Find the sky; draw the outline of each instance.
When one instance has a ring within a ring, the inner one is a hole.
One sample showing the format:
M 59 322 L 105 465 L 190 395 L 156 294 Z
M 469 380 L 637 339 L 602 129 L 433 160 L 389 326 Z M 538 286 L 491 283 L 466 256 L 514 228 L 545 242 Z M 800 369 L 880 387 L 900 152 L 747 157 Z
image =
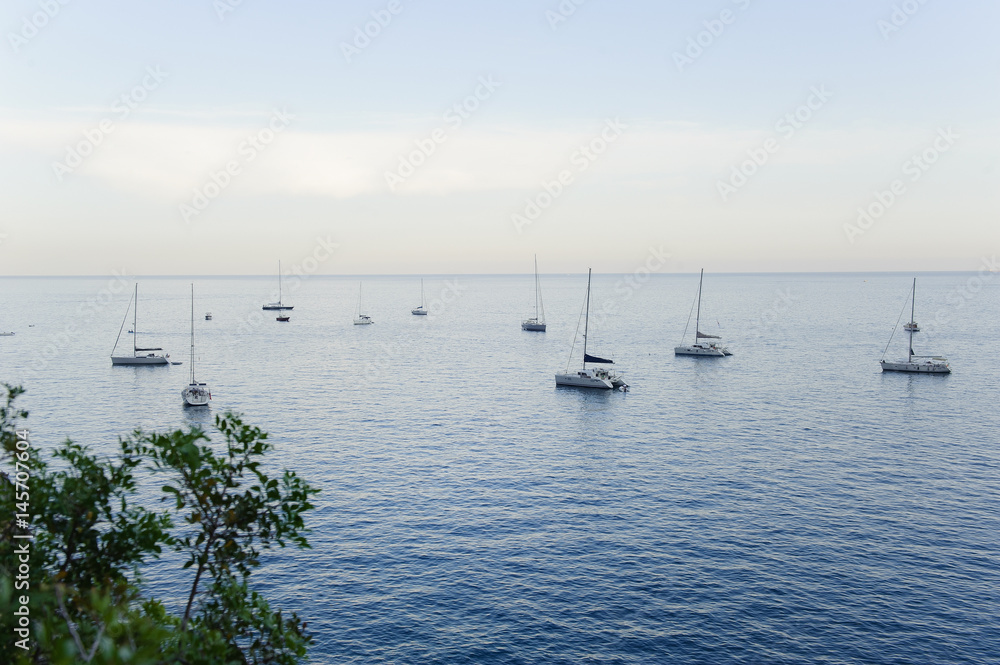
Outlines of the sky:
M 537 253 L 541 272 L 631 272 L 653 253 L 669 256 L 664 272 L 977 270 L 1000 250 L 999 5 L 992 0 L 688 0 L 331 1 L 191 0 L 125 3 L 106 0 L 7 0 L 0 16 L 0 275 L 231 275 L 273 273 L 278 260 L 323 274 L 527 273 Z

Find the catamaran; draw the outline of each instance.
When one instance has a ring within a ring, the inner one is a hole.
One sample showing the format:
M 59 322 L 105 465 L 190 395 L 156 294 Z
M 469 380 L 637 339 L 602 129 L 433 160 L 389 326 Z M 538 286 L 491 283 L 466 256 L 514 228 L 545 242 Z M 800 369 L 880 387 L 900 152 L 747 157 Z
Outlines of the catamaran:
M 628 391 L 628 386 L 619 374 L 604 368 L 588 368 L 586 363 L 597 364 L 613 364 L 614 360 L 588 355 L 587 350 L 589 327 L 589 309 L 591 286 L 591 270 L 588 268 L 588 283 L 585 310 L 585 329 L 583 337 L 583 365 L 581 370 L 571 373 L 569 369 L 576 341 L 575 336 L 565 371 L 555 375 L 556 386 L 563 386 L 602 389 L 620 389 L 624 391 Z
M 279 297 L 277 302 L 269 303 L 261 307 L 264 310 L 292 310 L 294 306 L 282 304 L 281 295 L 281 265 L 279 259 L 278 266 L 278 277 Z
M 192 283 L 191 288 L 191 320 L 190 365 L 190 382 L 181 392 L 185 406 L 199 407 L 200 406 L 207 406 L 211 398 L 210 390 L 207 384 L 203 382 L 197 382 L 194 373 L 194 290 Z
M 691 345 L 681 345 L 674 348 L 675 355 L 686 355 L 716 357 L 722 357 L 732 355 L 727 348 L 721 346 L 715 342 L 701 340 L 711 340 L 722 339 L 718 336 L 700 332 L 700 310 L 704 269 L 701 269 L 697 299 L 696 330 L 695 342 Z M 690 319 L 690 313 L 682 338 L 686 336 Z
M 416 315 L 427 315 L 428 311 L 424 307 L 424 298 L 423 279 L 421 279 L 421 298 L 419 306 L 411 310 L 411 314 Z
M 893 362 L 885 360 L 885 354 L 895 332 L 895 326 L 885 348 L 880 363 L 883 372 L 888 371 L 919 373 L 925 373 L 946 374 L 952 372 L 946 358 L 938 356 L 922 356 L 914 354 L 912 346 L 913 334 L 916 330 L 916 324 L 908 328 L 904 326 L 909 334 L 908 353 L 907 359 Z M 914 278 L 910 296 L 911 306 L 910 324 L 914 322 L 915 298 L 915 278 Z
M 363 313 L 362 300 L 362 286 L 359 282 L 359 297 L 357 311 L 354 321 L 354 325 L 369 325 L 374 323 L 370 316 Z
M 137 285 L 136 283 L 134 294 L 130 301 L 121 325 L 111 357 L 112 365 L 127 365 L 131 366 L 144 365 L 166 365 L 171 364 L 168 353 L 159 354 L 163 349 L 159 347 L 138 347 L 137 306 Z M 133 355 L 114 355 L 126 321 L 129 308 L 133 311 L 134 317 L 132 330 L 133 334 Z M 172 364 L 180 364 L 178 361 Z
M 534 260 L 535 288 L 535 316 L 527 319 L 523 321 L 521 326 L 523 331 L 533 331 L 546 332 L 546 325 L 544 317 L 544 308 L 541 301 L 540 286 L 537 267 L 537 254 Z

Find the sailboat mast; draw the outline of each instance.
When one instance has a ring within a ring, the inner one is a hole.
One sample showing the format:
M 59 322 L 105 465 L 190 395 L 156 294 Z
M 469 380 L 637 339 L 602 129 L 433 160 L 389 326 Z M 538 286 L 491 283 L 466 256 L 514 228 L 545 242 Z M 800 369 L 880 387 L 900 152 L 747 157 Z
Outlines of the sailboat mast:
M 279 287 L 279 297 L 278 304 L 280 305 L 282 304 L 281 289 L 281 268 L 280 259 L 279 262 L 279 269 L 278 273 Z
M 135 292 L 134 294 L 135 304 L 133 312 L 134 313 L 133 334 L 133 356 L 136 356 L 137 352 L 137 286 L 137 282 L 135 285 Z
M 909 329 L 908 361 L 908 362 L 912 362 L 912 347 L 913 323 L 915 320 L 914 313 L 915 315 L 915 279 L 914 277 L 911 298 L 911 319 Z
M 699 338 L 700 330 L 700 304 L 702 291 L 703 275 L 704 270 L 701 269 L 699 284 L 698 298 L 696 320 L 696 336 L 695 343 L 697 343 Z
M 537 255 L 535 255 L 534 258 L 535 285 L 536 287 L 536 311 L 535 322 L 537 323 L 539 314 L 538 301 L 539 285 L 537 267 Z
M 423 280 L 421 277 L 421 298 L 420 305 L 422 309 L 424 305 L 424 289 Z
M 193 282 L 191 285 L 191 329 L 190 352 L 190 383 L 195 384 L 194 373 L 194 367 L 193 363 L 194 353 L 194 301 Z
M 584 352 L 583 356 L 584 360 L 583 364 L 583 368 L 586 369 L 587 345 L 587 340 L 589 329 L 589 306 L 591 287 L 591 277 L 592 269 L 588 268 L 588 283 L 586 303 L 585 331 L 584 336 Z

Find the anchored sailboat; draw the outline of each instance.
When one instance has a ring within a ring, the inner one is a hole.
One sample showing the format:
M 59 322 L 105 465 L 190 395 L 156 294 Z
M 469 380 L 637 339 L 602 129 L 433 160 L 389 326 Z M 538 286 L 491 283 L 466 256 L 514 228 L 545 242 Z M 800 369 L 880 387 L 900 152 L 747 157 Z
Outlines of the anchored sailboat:
M 354 325 L 369 325 L 374 323 L 371 317 L 363 313 L 362 300 L 362 286 L 359 282 L 359 298 L 356 316 L 354 320 Z
M 945 374 L 951 372 L 947 359 L 939 356 L 922 356 L 914 354 L 912 346 L 913 333 L 918 330 L 914 322 L 915 300 L 915 277 L 910 295 L 911 307 L 910 327 L 903 325 L 909 334 L 908 347 L 908 356 L 906 361 L 899 361 L 893 362 L 885 360 L 885 354 L 895 332 L 895 326 L 885 349 L 880 364 L 883 372 L 888 371 L 919 373 L 930 373 Z
M 269 303 L 261 307 L 264 310 L 292 310 L 294 306 L 288 305 L 283 305 L 281 297 L 281 265 L 279 259 L 278 266 L 278 275 L 279 297 L 277 302 Z
M 722 357 L 732 355 L 726 347 L 719 346 L 715 341 L 702 341 L 722 339 L 718 336 L 700 332 L 700 310 L 704 269 L 701 269 L 697 299 L 696 330 L 695 343 L 687 346 L 682 344 L 674 349 L 676 355 L 686 355 L 716 357 Z M 688 327 L 690 320 L 690 312 L 683 336 L 686 337 Z
M 144 365 L 166 365 L 171 364 L 168 354 L 155 353 L 164 350 L 159 347 L 138 347 L 137 306 L 137 285 L 136 283 L 134 294 L 125 313 L 111 358 L 113 365 L 127 365 L 131 366 Z M 133 311 L 133 336 L 133 355 L 114 355 L 127 318 L 128 308 Z
M 185 406 L 190 406 L 194 407 L 203 406 L 207 406 L 211 398 L 210 390 L 207 384 L 203 382 L 197 382 L 194 373 L 194 291 L 192 283 L 191 288 L 191 330 L 190 353 L 190 378 L 189 385 L 183 389 L 181 393 Z
M 424 298 L 423 279 L 421 279 L 421 298 L 419 306 L 411 310 L 411 314 L 416 315 L 427 315 L 428 311 L 424 307 Z
M 592 356 L 587 353 L 587 347 L 589 328 L 589 309 L 591 286 L 591 270 L 588 268 L 588 282 L 586 302 L 585 327 L 583 338 L 583 365 L 580 371 L 570 373 L 569 369 L 576 340 L 575 336 L 566 368 L 564 373 L 555 375 L 556 386 L 564 386 L 601 389 L 621 389 L 627 392 L 628 386 L 619 374 L 604 368 L 587 368 L 587 363 L 596 364 L 613 364 L 613 360 Z
M 537 254 L 534 260 L 535 288 L 535 316 L 527 319 L 523 321 L 521 326 L 523 331 L 535 331 L 546 332 L 546 325 L 544 317 L 544 308 L 541 302 L 540 285 L 537 266 Z

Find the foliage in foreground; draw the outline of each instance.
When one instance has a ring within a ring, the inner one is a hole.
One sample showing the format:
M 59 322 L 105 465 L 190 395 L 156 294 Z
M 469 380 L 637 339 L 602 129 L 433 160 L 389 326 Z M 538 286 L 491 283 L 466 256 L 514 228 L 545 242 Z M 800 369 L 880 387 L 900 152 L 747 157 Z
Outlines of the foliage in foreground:
M 214 419 L 224 441 L 212 447 L 209 437 L 198 427 L 161 434 L 138 431 L 120 442 L 120 451 L 111 459 L 100 459 L 86 447 L 66 440 L 52 455 L 59 461 L 51 465 L 17 434 L 29 414 L 13 405 L 23 390 L 2 383 L 0 417 L 0 663 L 184 664 L 205 665 L 256 663 L 301 663 L 312 640 L 299 616 L 275 610 L 248 583 L 263 550 L 290 545 L 308 548 L 303 517 L 317 491 L 289 470 L 280 479 L 268 477 L 261 469 L 262 458 L 271 448 L 265 432 L 243 423 L 238 415 L 228 412 Z M 142 564 L 167 550 L 183 556 L 186 602 L 179 617 L 141 589 L 138 577 Z M 162 478 L 164 511 L 151 511 L 138 504 L 136 482 L 149 476 Z M 27 533 L 17 516 L 31 524 L 32 540 L 14 537 Z

